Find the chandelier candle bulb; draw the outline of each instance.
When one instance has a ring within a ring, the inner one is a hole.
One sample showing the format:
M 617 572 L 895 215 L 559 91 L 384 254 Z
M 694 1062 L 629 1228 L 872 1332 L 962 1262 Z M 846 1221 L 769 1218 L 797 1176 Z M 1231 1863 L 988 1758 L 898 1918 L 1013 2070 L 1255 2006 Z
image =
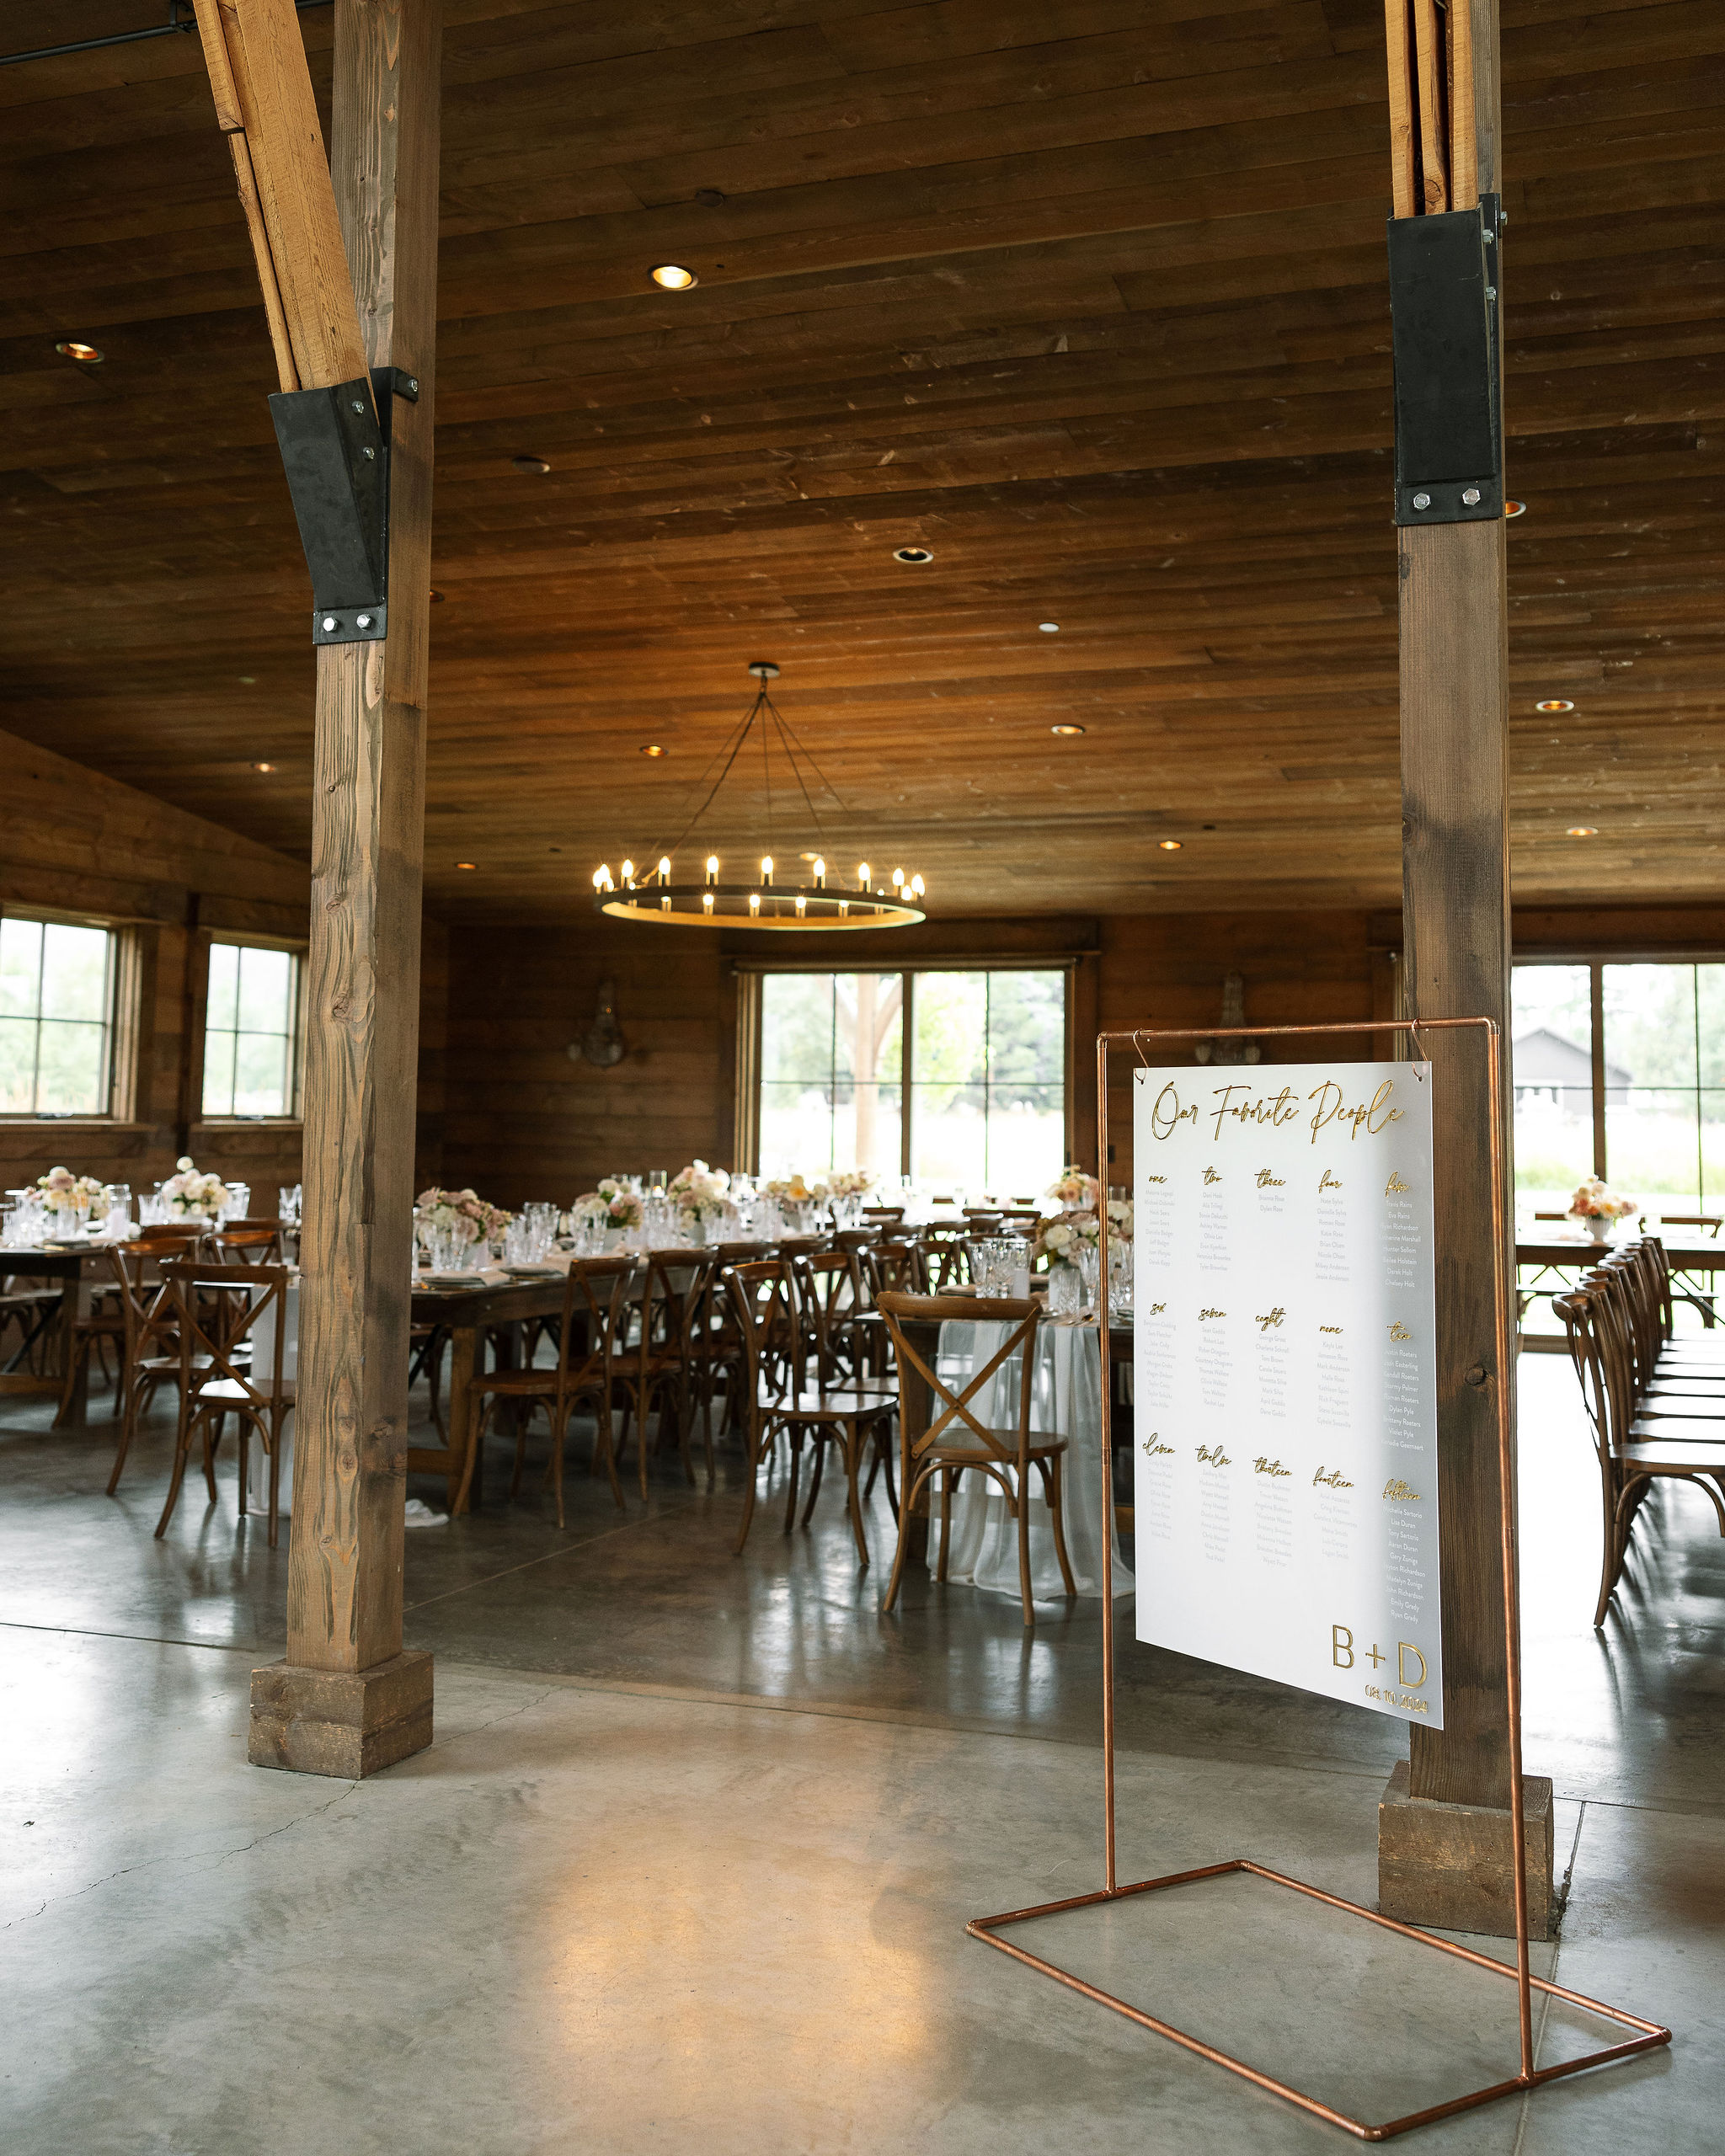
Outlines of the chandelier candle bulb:
M 865 862 L 859 864 L 857 873 L 859 888 L 867 892 L 871 887 L 871 872 L 869 865 Z
M 773 857 L 769 855 L 761 857 L 761 881 L 764 886 L 771 886 L 774 868 Z
M 630 859 L 625 859 L 621 865 L 621 873 L 626 888 L 633 888 L 635 872 L 634 864 Z
M 926 888 L 923 878 L 919 873 L 912 876 L 910 887 L 912 895 L 920 899 L 926 894 Z
M 893 873 L 891 881 L 895 892 L 901 895 L 905 880 L 902 867 L 895 867 Z
M 713 893 L 709 890 L 702 893 L 702 907 L 704 914 L 710 915 L 713 913 L 714 900 Z
M 749 899 L 749 907 L 751 916 L 758 916 L 761 907 L 761 896 L 759 893 L 750 893 Z
M 825 889 L 827 867 L 823 858 L 817 857 L 813 865 L 813 871 L 816 889 Z
M 661 857 L 658 865 L 658 875 L 661 883 L 668 883 L 670 877 L 671 864 L 668 857 Z
M 799 894 L 796 896 L 794 903 L 796 915 L 799 917 L 805 916 L 807 902 L 804 896 Z
M 715 856 L 709 856 L 706 863 L 707 879 L 709 885 L 716 885 L 720 865 L 718 857 Z

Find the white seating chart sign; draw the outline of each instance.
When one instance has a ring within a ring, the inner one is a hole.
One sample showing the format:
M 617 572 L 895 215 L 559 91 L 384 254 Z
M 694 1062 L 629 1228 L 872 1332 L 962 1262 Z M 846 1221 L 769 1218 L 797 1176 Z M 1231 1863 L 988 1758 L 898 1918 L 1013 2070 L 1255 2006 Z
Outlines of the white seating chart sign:
M 1439 1556 L 1430 1065 L 1421 1062 L 1137 1069 L 1134 1074 L 1137 1630 L 1140 1640 L 1435 1727 L 1443 1726 Z

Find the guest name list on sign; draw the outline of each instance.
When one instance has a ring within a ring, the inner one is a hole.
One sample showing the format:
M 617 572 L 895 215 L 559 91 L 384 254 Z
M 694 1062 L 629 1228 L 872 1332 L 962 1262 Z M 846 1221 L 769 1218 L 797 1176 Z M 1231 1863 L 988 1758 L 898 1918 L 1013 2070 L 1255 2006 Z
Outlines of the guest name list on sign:
M 1135 1070 L 1137 1636 L 1143 1641 L 1432 1726 L 1442 1726 L 1429 1066 L 1418 1063 Z

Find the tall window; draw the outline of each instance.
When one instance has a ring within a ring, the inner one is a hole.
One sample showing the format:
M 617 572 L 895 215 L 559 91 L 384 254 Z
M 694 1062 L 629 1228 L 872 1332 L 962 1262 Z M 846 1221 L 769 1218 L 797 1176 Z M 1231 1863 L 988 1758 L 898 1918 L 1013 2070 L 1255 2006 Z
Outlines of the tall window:
M 1595 963 L 1515 967 L 1513 1040 L 1517 1188 L 1540 1209 L 1562 1210 L 1579 1179 L 1595 1171 L 1655 1212 L 1672 1214 L 1725 1210 L 1725 964 Z
M 116 938 L 106 929 L 10 916 L 0 921 L 0 1113 L 44 1116 L 104 1116 L 111 1113 Z
M 895 974 L 771 974 L 763 979 L 761 1009 L 761 1158 L 762 1173 L 773 1177 L 862 1166 L 896 1177 L 901 1157 L 903 977 Z
M 216 941 L 210 948 L 202 1108 L 205 1116 L 288 1117 L 296 1113 L 298 962 L 292 953 Z
M 1065 972 L 980 971 L 895 974 L 768 974 L 761 979 L 761 1170 L 770 1176 L 863 1165 L 884 1177 L 908 1171 L 920 1182 L 1014 1195 L 1040 1190 L 1056 1175 L 1065 1156 Z

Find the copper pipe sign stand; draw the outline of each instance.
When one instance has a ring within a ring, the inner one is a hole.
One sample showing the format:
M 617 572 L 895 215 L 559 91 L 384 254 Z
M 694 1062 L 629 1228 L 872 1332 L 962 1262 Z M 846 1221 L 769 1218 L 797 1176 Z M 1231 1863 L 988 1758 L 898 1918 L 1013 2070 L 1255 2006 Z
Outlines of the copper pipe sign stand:
M 1519 1609 L 1512 1488 L 1513 1443 L 1506 1384 L 1497 1386 L 1500 1481 L 1502 1579 L 1508 1646 L 1507 1690 L 1517 1958 L 1514 1967 L 1241 1857 L 1122 1886 L 1116 1870 L 1114 1598 L 1103 1599 L 1103 1723 L 1105 1885 L 1097 1892 L 971 1921 L 967 1932 L 1023 1964 L 1365 2142 L 1382 2142 L 1412 2129 L 1581 2071 L 1670 2043 L 1670 2030 L 1530 1974 L 1522 1774 Z M 1515 1983 L 1519 2008 L 1519 2070 L 1512 2077 L 1388 2121 L 1375 2125 L 1354 2118 L 1103 1990 L 999 1935 L 1005 1929 L 1064 1911 L 1117 1901 L 1234 1872 L 1250 1874 Z M 1151 1028 L 1104 1033 L 1097 1036 L 1100 1160 L 1108 1157 L 1108 1054 L 1112 1045 L 1141 1043 L 1206 1038 L 1338 1035 L 1407 1031 L 1418 1049 L 1421 1033 L 1462 1028 L 1482 1035 L 1488 1058 L 1495 1327 L 1498 1371 L 1512 1367 L 1503 1154 L 1501 1129 L 1503 1043 L 1496 1022 L 1481 1017 L 1272 1027 Z M 1535 1990 L 1636 2031 L 1621 2043 L 1542 2068 L 1534 2062 L 1532 1995 Z M 1114 1538 L 1108 1297 L 1100 1295 L 1103 1545 L 1111 1553 Z M 1108 1223 L 1102 1207 L 1100 1278 L 1108 1278 Z

